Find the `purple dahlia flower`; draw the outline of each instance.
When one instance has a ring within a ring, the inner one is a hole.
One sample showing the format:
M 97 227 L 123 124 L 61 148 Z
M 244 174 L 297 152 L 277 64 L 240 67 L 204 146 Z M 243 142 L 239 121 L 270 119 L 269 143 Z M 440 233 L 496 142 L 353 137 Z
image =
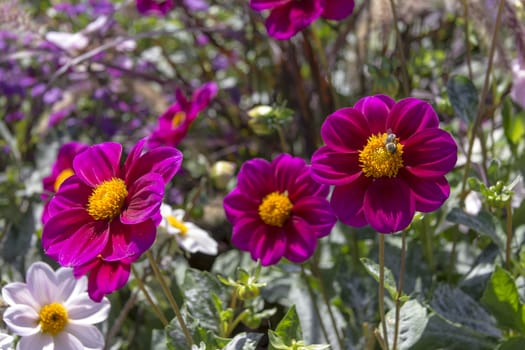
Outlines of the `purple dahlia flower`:
M 317 245 L 317 239 L 329 234 L 336 221 L 336 216 L 332 213 L 327 198 L 329 187 L 315 182 L 310 175 L 310 168 L 303 159 L 282 154 L 270 162 L 263 159 L 254 159 L 244 163 L 239 173 L 237 187 L 224 198 L 225 213 L 229 221 L 233 224 L 232 243 L 242 250 L 249 251 L 254 260 L 260 259 L 262 265 L 276 264 L 283 256 L 292 262 L 301 263 L 313 255 Z
M 143 153 L 144 140 L 138 143 L 131 151 L 122 167 L 120 165 L 122 147 L 119 143 L 108 142 L 92 146 L 76 156 L 73 161 L 73 175 L 66 179 L 50 202 L 48 208 L 49 218 L 44 225 L 42 236 L 43 248 L 48 255 L 64 266 L 75 267 L 86 264 L 96 258 L 100 258 L 106 261 L 117 261 L 141 254 L 153 244 L 156 234 L 156 228 L 161 220 L 160 209 L 166 184 L 180 168 L 182 155 L 177 149 L 170 147 L 160 147 Z
M 413 98 L 407 98 L 396 102 L 386 95 L 378 95 L 360 99 L 353 108 L 342 108 L 327 117 L 321 129 L 322 137 L 326 145 L 317 150 L 312 157 L 312 177 L 321 183 L 335 186 L 331 199 L 331 207 L 342 222 L 349 225 L 359 227 L 367 225 L 382 233 L 392 233 L 406 228 L 410 223 L 416 211 L 429 212 L 438 209 L 449 196 L 450 188 L 445 176 L 455 165 L 457 158 L 457 146 L 450 134 L 439 128 L 438 116 L 429 103 Z
M 332 20 L 341 20 L 347 17 L 354 11 L 354 0 L 303 0 L 299 1 L 295 0 L 251 0 L 250 5 L 256 11 L 270 10 L 270 14 L 265 23 L 269 35 L 280 40 L 287 40 L 308 26 L 320 17 Z
M 136 0 L 136 5 L 137 9 L 141 14 L 145 14 L 147 15 L 151 14 L 165 16 L 175 5 L 173 0 Z

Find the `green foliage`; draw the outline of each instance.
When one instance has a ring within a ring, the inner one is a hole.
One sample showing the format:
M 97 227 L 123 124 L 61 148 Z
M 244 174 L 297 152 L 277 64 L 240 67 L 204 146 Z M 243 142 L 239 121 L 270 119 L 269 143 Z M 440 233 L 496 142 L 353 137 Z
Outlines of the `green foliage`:
M 472 125 L 476 117 L 479 101 L 478 93 L 473 83 L 467 77 L 459 75 L 455 75 L 448 80 L 447 87 L 448 96 L 455 112 L 458 117 L 463 121 L 469 125 Z

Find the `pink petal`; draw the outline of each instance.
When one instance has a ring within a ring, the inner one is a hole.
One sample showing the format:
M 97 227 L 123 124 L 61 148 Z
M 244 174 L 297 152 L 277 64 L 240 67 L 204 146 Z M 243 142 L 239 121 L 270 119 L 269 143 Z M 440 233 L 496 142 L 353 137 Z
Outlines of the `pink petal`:
M 276 187 L 274 183 L 274 176 L 271 165 L 268 161 L 259 158 L 255 158 L 244 163 L 239 172 L 237 181 L 239 181 L 237 185 L 241 193 L 243 193 L 255 199 L 261 199 L 268 194 L 276 190 Z
M 119 220 L 124 224 L 135 224 L 148 220 L 158 212 L 164 195 L 164 182 L 162 178 L 159 174 L 151 173 L 143 176 L 133 183 L 129 190 L 128 198 L 129 202 L 122 212 Z
M 294 203 L 293 212 L 294 217 L 299 217 L 309 224 L 309 228 L 316 237 L 324 237 L 330 233 L 337 220 L 337 219 L 330 206 L 328 201 L 324 198 L 318 197 L 307 197 L 301 199 Z
M 322 15 L 324 18 L 332 20 L 341 20 L 349 16 L 353 12 L 354 6 L 354 0 L 326 0 L 325 2 L 324 9 Z
M 266 233 L 266 226 L 258 218 L 252 217 L 247 216 L 240 219 L 234 224 L 231 240 L 233 245 L 242 250 L 247 251 L 251 251 L 252 247 L 251 242 L 254 236 L 263 235 Z
M 417 132 L 426 128 L 437 128 L 439 124 L 439 120 L 437 114 L 429 103 L 415 98 L 406 98 L 399 101 L 392 107 L 391 112 L 387 121 L 387 128 L 390 128 L 402 141 L 413 135 Z
M 214 82 L 209 82 L 204 84 L 193 93 L 192 98 L 192 102 L 191 110 L 190 114 L 195 116 L 201 111 L 207 107 L 210 102 L 216 95 L 218 91 L 218 85 Z
M 272 165 L 274 175 L 277 188 L 278 192 L 283 192 L 293 187 L 300 173 L 306 170 L 306 164 L 304 160 L 297 157 L 293 157 L 288 154 L 281 154 L 273 160 Z
M 335 151 L 329 147 L 323 146 L 314 153 L 312 157 L 312 176 L 314 180 L 324 184 L 335 185 L 342 185 L 347 184 L 353 181 L 361 175 L 362 171 L 361 167 L 359 165 L 359 156 L 357 152 L 346 153 L 344 152 Z
M 251 0 L 250 3 L 251 8 L 257 11 L 266 10 L 266 9 L 270 9 L 284 5 L 295 0 Z
M 314 253 L 317 246 L 317 238 L 313 233 L 312 229 L 307 222 L 298 217 L 294 217 L 286 228 L 287 233 L 286 248 L 283 256 L 294 263 L 302 263 L 311 257 Z
M 327 117 L 321 128 L 321 134 L 326 145 L 336 151 L 345 152 L 353 152 L 361 150 L 367 142 L 367 140 L 370 135 L 370 131 L 366 117 L 356 109 L 352 108 L 344 108 L 336 111 Z
M 223 203 L 224 208 L 227 219 L 234 224 L 239 220 L 244 217 L 254 215 L 258 216 L 258 208 L 261 202 L 261 199 L 256 199 L 252 197 L 248 197 L 241 193 L 239 189 L 235 189 L 231 192 L 224 198 Z
M 365 195 L 363 206 L 366 219 L 372 228 L 381 233 L 393 233 L 405 229 L 412 221 L 415 211 L 415 199 L 406 183 L 398 178 L 381 178 L 374 181 L 369 185 Z
M 108 261 L 115 261 L 132 256 L 141 254 L 151 247 L 156 237 L 156 227 L 152 219 L 150 220 L 132 225 L 125 225 L 116 220 L 112 220 L 110 228 L 110 235 L 108 243 L 105 248 L 101 253 L 102 258 Z
M 73 164 L 74 172 L 83 182 L 92 187 L 95 187 L 104 181 L 111 180 L 119 175 L 120 163 L 120 159 L 122 151 L 122 147 L 120 144 L 112 142 L 107 142 L 95 145 L 90 147 L 75 157 Z
M 152 149 L 145 153 L 141 154 L 144 141 L 142 141 L 134 147 L 125 163 L 124 169 L 125 179 L 126 183 L 131 184 L 139 178 L 147 173 L 156 173 L 162 176 L 164 183 L 169 182 L 181 166 L 183 157 L 181 152 L 175 148 L 171 147 L 159 147 Z
M 267 225 L 265 230 L 261 229 L 254 233 L 250 242 L 251 248 L 251 255 L 254 260 L 261 259 L 261 265 L 266 266 L 276 264 L 282 257 L 286 249 L 287 238 L 286 233 L 279 229 Z
M 364 215 L 363 203 L 367 188 L 372 181 L 363 174 L 354 181 L 342 186 L 336 186 L 333 191 L 331 198 L 331 205 L 332 209 L 340 221 L 348 225 L 356 227 L 361 227 L 368 224 Z
M 322 184 L 314 180 L 312 176 L 313 171 L 311 166 L 307 166 L 298 176 L 293 185 L 288 189 L 289 197 L 292 202 L 293 203 L 299 199 L 306 196 L 313 196 L 325 198 L 328 196 L 330 190 L 329 186 Z
M 403 171 L 400 175 L 409 186 L 415 196 L 416 204 L 416 210 L 422 212 L 430 212 L 438 209 L 445 201 L 449 197 L 450 191 L 450 187 L 448 181 L 443 175 L 435 178 L 424 178 L 412 175 L 409 171 Z
M 78 177 L 73 175 L 64 181 L 59 190 L 52 199 L 48 202 L 47 211 L 48 218 L 53 216 L 56 214 L 69 209 L 83 209 L 84 211 L 87 205 L 89 196 L 92 194 L 93 189 L 80 180 Z
M 319 1 L 315 0 L 304 0 L 300 1 L 291 1 L 281 6 L 274 8 L 265 22 L 268 33 L 274 38 L 281 40 L 286 40 L 290 38 L 300 31 L 308 26 L 320 16 L 323 10 Z
M 389 97 L 385 95 L 377 95 L 375 96 L 371 96 L 360 99 L 354 106 L 354 108 L 360 111 L 365 117 L 367 119 L 371 134 L 383 133 L 387 131 L 386 124 L 387 119 L 390 112 L 391 105 L 394 105 L 395 101 Z

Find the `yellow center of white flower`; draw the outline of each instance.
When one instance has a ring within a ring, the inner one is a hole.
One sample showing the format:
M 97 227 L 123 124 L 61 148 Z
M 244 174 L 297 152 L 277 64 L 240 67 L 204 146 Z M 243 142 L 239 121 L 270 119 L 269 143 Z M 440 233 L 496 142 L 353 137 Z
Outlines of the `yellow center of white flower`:
M 264 197 L 261 203 L 258 208 L 258 212 L 261 219 L 265 224 L 273 226 L 282 227 L 290 215 L 293 208 L 293 204 L 288 197 L 287 193 L 280 193 L 276 191 L 269 194 Z
M 389 133 L 383 133 L 370 136 L 364 148 L 359 151 L 359 162 L 363 172 L 368 177 L 378 178 L 385 177 L 393 177 L 397 176 L 398 171 L 403 165 L 403 161 L 402 157 L 403 151 L 403 145 L 399 143 L 399 139 L 395 137 L 395 134 Z
M 172 128 L 176 128 L 182 124 L 186 117 L 186 113 L 183 111 L 179 111 L 175 113 L 172 119 Z
M 113 179 L 105 181 L 96 186 L 88 200 L 87 211 L 95 220 L 110 220 L 118 216 L 120 213 L 125 200 L 128 194 L 127 188 L 125 182 L 119 178 L 113 178 Z
M 181 221 L 179 220 L 175 217 L 171 215 L 167 215 L 166 219 L 171 226 L 179 230 L 180 231 L 180 235 L 184 236 L 187 232 L 188 231 L 188 227 Z
M 57 192 L 64 181 L 71 176 L 75 174 L 71 168 L 68 168 L 61 171 L 55 180 L 54 185 L 54 191 Z
M 54 336 L 62 331 L 65 327 L 69 321 L 68 317 L 68 313 L 66 309 L 62 304 L 58 303 L 52 303 L 42 307 L 39 313 L 39 323 L 41 327 L 41 331 L 44 333 L 48 333 Z

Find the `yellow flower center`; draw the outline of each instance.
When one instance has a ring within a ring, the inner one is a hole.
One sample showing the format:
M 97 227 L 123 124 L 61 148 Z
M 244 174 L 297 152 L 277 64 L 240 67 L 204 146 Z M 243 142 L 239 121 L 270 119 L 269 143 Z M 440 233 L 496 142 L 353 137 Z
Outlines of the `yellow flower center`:
M 188 229 L 186 225 L 175 217 L 171 215 L 168 215 L 166 219 L 171 226 L 179 230 L 181 235 L 183 236 L 187 233 Z
M 403 145 L 399 143 L 399 139 L 391 132 L 373 135 L 369 137 L 366 145 L 363 149 L 359 151 L 359 162 L 363 172 L 368 177 L 378 178 L 385 177 L 393 177 L 397 176 L 398 171 L 403 165 L 403 161 L 402 157 L 403 151 Z
M 172 119 L 172 128 L 176 128 L 182 124 L 186 117 L 186 113 L 182 111 L 179 111 L 175 113 Z
M 67 168 L 67 169 L 62 170 L 57 177 L 54 183 L 54 191 L 57 192 L 64 181 L 71 176 L 75 174 L 71 168 Z
M 125 182 L 119 178 L 115 178 L 103 182 L 96 186 L 88 200 L 87 212 L 96 220 L 104 220 L 102 219 L 110 220 L 120 215 L 121 209 L 128 194 L 127 188 Z
M 52 303 L 42 307 L 39 313 L 39 323 L 41 327 L 41 331 L 44 333 L 48 333 L 54 336 L 59 333 L 64 329 L 68 322 L 68 313 L 66 309 L 62 304 L 58 303 Z
M 289 199 L 287 193 L 272 192 L 264 197 L 261 204 L 259 205 L 258 210 L 259 215 L 263 222 L 269 225 L 273 226 L 282 227 L 290 215 L 293 207 L 292 203 Z

